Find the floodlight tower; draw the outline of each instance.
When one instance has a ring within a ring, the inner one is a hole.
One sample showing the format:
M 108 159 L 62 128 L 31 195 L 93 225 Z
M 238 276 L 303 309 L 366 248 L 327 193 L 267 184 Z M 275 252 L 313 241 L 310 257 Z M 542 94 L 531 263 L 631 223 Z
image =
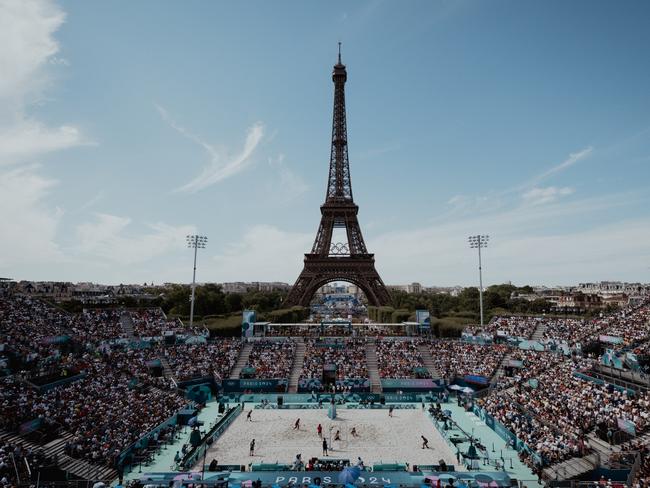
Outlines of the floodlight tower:
M 483 303 L 482 271 L 481 252 L 481 248 L 487 247 L 489 239 L 489 235 L 477 235 L 473 236 L 469 236 L 468 240 L 469 242 L 470 248 L 478 248 L 479 270 L 479 284 L 480 312 L 480 324 L 482 329 L 484 324 Z
M 195 297 L 195 280 L 196 274 L 197 252 L 199 248 L 204 249 L 207 244 L 207 237 L 199 235 L 187 235 L 187 243 L 188 247 L 194 249 L 194 255 L 193 276 L 190 301 L 191 301 L 190 320 L 190 329 L 193 325 L 193 320 Z

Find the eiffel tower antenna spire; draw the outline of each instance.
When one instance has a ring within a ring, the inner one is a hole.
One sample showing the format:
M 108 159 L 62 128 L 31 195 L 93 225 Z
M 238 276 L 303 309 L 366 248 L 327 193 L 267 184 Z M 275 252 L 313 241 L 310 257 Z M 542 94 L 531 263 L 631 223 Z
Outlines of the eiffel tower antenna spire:
M 341 59 L 341 41 L 339 41 L 338 44 L 338 64 L 340 65 L 342 64 Z

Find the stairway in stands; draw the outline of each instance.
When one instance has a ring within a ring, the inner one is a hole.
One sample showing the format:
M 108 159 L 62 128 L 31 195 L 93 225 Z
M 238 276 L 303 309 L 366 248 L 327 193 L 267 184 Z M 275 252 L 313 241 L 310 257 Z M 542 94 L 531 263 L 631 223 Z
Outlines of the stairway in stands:
M 163 374 L 164 378 L 174 380 L 172 381 L 177 382 L 172 369 L 167 359 L 167 358 L 162 355 L 160 355 L 160 359 L 163 369 Z
M 241 350 L 237 361 L 230 374 L 229 379 L 239 379 L 240 374 L 242 370 L 247 364 L 249 360 L 250 354 L 253 348 L 253 342 L 245 342 Z
M 120 320 L 121 325 L 126 334 L 129 339 L 133 339 L 135 337 L 134 330 L 134 326 L 132 318 L 128 311 L 124 311 L 121 315 Z
M 374 393 L 380 393 L 383 391 L 379 372 L 376 350 L 376 338 L 368 338 L 366 346 L 366 363 L 369 375 L 371 386 L 371 391 Z
M 605 464 L 611 454 L 620 452 L 620 447 L 615 445 L 610 446 L 608 442 L 601 439 L 593 432 L 592 432 L 587 435 L 588 442 L 592 449 L 600 455 L 601 464 Z
M 508 363 L 508 362 L 511 358 L 509 354 L 505 354 L 502 359 L 497 369 L 494 373 L 490 381 L 491 385 L 496 385 L 500 377 L 504 375 L 505 371 L 505 367 Z
M 42 446 L 36 444 L 3 430 L 0 430 L 0 440 L 22 446 L 22 447 L 36 451 L 40 450 L 47 456 L 55 460 L 56 465 L 60 469 L 85 480 L 102 481 L 109 484 L 116 479 L 118 474 L 116 470 L 105 465 L 92 463 L 87 461 L 73 458 L 64 453 L 65 444 L 74 436 L 68 433 Z
M 306 351 L 306 346 L 304 342 L 303 338 L 296 338 L 296 347 L 294 359 L 289 379 L 288 392 L 291 393 L 297 393 L 298 387 L 298 382 L 303 368 L 305 355 Z
M 580 458 L 573 458 L 563 462 L 548 467 L 543 470 L 543 475 L 544 479 L 553 480 L 557 479 L 568 480 L 576 478 L 586 473 L 595 469 L 599 466 L 599 456 L 596 452 Z
M 431 353 L 428 347 L 424 344 L 418 345 L 418 350 L 421 356 L 424 365 L 430 373 L 432 379 L 436 380 L 441 378 L 441 374 L 435 365 L 433 361 Z
M 547 329 L 547 325 L 542 322 L 539 322 L 535 330 L 532 335 L 531 340 L 536 340 L 534 341 L 540 340 L 542 339 Z

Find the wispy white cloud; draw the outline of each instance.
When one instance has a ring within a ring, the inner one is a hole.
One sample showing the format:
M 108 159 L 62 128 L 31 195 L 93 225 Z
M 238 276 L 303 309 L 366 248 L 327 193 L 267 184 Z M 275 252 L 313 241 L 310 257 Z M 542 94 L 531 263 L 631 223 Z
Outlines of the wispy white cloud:
M 608 211 L 636 206 L 648 198 L 640 194 L 621 193 L 577 200 L 550 202 L 544 205 L 522 205 L 481 215 L 467 215 L 428 225 L 381 234 L 368 239 L 369 250 L 375 253 L 378 267 L 388 282 L 402 282 L 405 278 L 429 284 L 473 284 L 475 276 L 476 256 L 466 247 L 466 236 L 481 233 L 491 234 L 490 245 L 484 255 L 484 280 L 488 283 L 498 283 L 510 280 L 520 283 L 570 284 L 582 280 L 616 279 L 637 281 L 640 275 L 639 262 L 648 262 L 650 252 L 644 244 L 650 236 L 650 220 L 643 218 L 623 222 L 582 225 L 583 221 Z
M 399 150 L 401 147 L 401 143 L 398 141 L 392 141 L 394 142 L 385 143 L 376 147 L 360 151 L 357 156 L 360 160 L 374 158 L 381 156 L 387 153 L 393 152 Z
M 0 167 L 32 160 L 36 157 L 51 152 L 91 143 L 83 140 L 79 129 L 73 126 L 65 125 L 52 128 L 33 120 L 17 120 L 10 126 L 0 130 Z
M 539 205 L 554 202 L 560 198 L 574 193 L 574 188 L 568 187 L 559 187 L 551 186 L 549 187 L 535 187 L 523 193 L 522 196 L 524 203 L 531 205 Z
M 59 52 L 59 44 L 53 36 L 65 20 L 65 14 L 54 2 L 46 0 L 3 0 L 0 4 L 0 66 L 2 66 L 2 75 L 0 79 L 0 99 L 10 99 L 15 103 L 21 104 L 26 98 L 33 99 L 44 88 L 48 81 L 48 73 L 43 69 L 45 64 Z
M 105 197 L 105 191 L 101 190 L 85 202 L 79 206 L 76 210 L 76 212 L 82 212 L 91 208 L 95 206 L 98 202 L 102 201 Z
M 214 274 L 219 277 L 219 281 L 264 280 L 281 280 L 290 281 L 295 279 L 302 266 L 303 256 L 310 248 L 314 238 L 313 234 L 286 231 L 270 225 L 254 225 L 246 232 L 239 241 L 228 244 L 222 253 L 214 257 Z
M 490 193 L 485 195 L 478 195 L 474 196 L 459 194 L 452 197 L 446 202 L 450 209 L 449 215 L 480 212 L 481 213 L 495 210 L 501 207 L 503 203 L 500 195 Z
M 66 257 L 57 242 L 57 234 L 64 212 L 49 201 L 51 189 L 59 182 L 41 174 L 41 166 L 33 162 L 51 152 L 66 149 L 86 143 L 80 129 L 70 124 L 50 126 L 30 115 L 30 108 L 44 100 L 44 93 L 50 85 L 52 70 L 64 65 L 57 56 L 61 47 L 54 36 L 65 20 L 65 14 L 54 1 L 46 0 L 1 0 L 0 5 L 0 134 L 0 244 L 0 269 L 17 277 L 42 277 L 43 264 L 54 266 L 65 261 Z
M 276 170 L 279 178 L 279 187 L 281 191 L 276 193 L 286 201 L 292 200 L 308 191 L 309 186 L 300 175 L 296 174 L 285 162 L 285 158 L 284 154 L 280 154 L 276 157 L 268 158 L 269 165 Z M 277 188 L 275 184 L 273 186 Z
M 107 265 L 119 264 L 128 266 L 139 263 L 146 262 L 175 250 L 183 249 L 186 245 L 186 235 L 195 233 L 195 227 L 189 225 L 173 226 L 160 222 L 146 225 L 145 230 L 135 229 L 131 218 L 98 213 L 93 221 L 84 223 L 78 226 L 76 230 L 78 245 L 75 250 L 79 255 L 97 258 Z
M 556 174 L 566 170 L 580 161 L 588 157 L 593 151 L 593 147 L 591 146 L 574 153 L 570 153 L 568 158 L 544 172 L 534 178 L 532 184 L 536 184 Z
M 63 213 L 61 209 L 52 207 L 46 203 L 49 192 L 58 182 L 40 175 L 37 165 L 17 167 L 11 170 L 6 170 L 0 173 L 0 241 L 0 268 L 15 270 L 28 266 L 35 266 L 60 261 L 64 257 L 55 241 L 57 229 Z
M 50 69 L 60 48 L 54 35 L 65 20 L 65 14 L 54 2 L 47 0 L 5 0 L 0 3 L 0 64 L 2 71 L 0 78 L 0 166 L 24 162 L 31 163 L 35 157 L 48 152 L 69 148 L 84 143 L 80 129 L 68 124 L 53 127 L 49 127 L 28 115 L 28 110 L 34 102 L 40 99 L 50 80 Z
M 244 145 L 241 151 L 228 158 L 224 156 L 212 145 L 206 142 L 200 137 L 175 122 L 166 109 L 159 105 L 155 106 L 164 121 L 181 134 L 201 146 L 208 154 L 210 161 L 196 177 L 187 183 L 175 189 L 174 192 L 183 192 L 194 193 L 220 182 L 242 171 L 252 163 L 252 157 L 264 135 L 264 125 L 260 122 L 254 123 L 248 130 Z

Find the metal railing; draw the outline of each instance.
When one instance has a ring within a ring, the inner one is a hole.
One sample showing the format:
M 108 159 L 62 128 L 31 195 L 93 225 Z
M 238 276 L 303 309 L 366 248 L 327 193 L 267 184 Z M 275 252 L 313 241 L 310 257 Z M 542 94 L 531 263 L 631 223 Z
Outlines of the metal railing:
M 181 468 L 188 469 L 195 465 L 198 459 L 203 456 L 204 457 L 211 444 L 223 434 L 223 433 L 237 417 L 243 409 L 242 405 L 238 404 L 237 406 L 229 410 L 205 436 L 201 441 L 201 444 L 187 454 L 182 460 L 180 464 Z
M 633 482 L 640 467 L 641 463 L 641 453 L 637 452 L 634 462 L 631 468 L 626 481 L 626 486 L 631 487 Z

